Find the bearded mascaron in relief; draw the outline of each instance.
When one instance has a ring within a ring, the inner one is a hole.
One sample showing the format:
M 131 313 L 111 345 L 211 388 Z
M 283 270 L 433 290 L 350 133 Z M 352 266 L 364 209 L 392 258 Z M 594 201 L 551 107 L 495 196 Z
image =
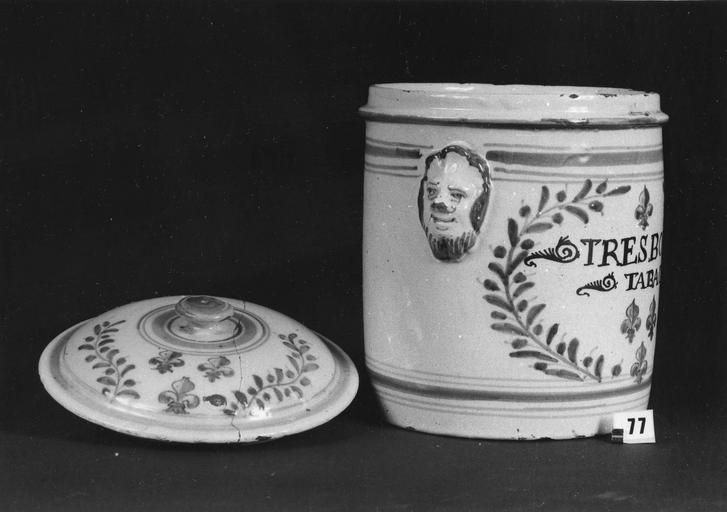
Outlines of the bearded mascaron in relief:
M 492 186 L 489 166 L 483 158 L 468 148 L 458 145 L 448 145 L 439 151 L 428 156 L 425 161 L 425 173 L 420 185 L 418 200 L 420 221 L 433 255 L 436 259 L 446 262 L 458 262 L 477 246 L 480 233 L 485 217 Z

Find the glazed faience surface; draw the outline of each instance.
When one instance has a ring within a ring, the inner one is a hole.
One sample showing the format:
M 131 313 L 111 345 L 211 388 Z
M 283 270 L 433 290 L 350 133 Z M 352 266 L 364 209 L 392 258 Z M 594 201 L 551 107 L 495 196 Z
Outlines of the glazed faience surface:
M 430 432 L 471 437 L 521 439 L 581 437 L 610 432 L 612 413 L 646 408 L 651 384 L 658 313 L 663 214 L 661 123 L 667 119 L 659 110 L 659 95 L 612 89 L 436 84 L 392 84 L 371 87 L 368 105 L 361 110 L 367 121 L 365 165 L 364 245 L 364 317 L 367 366 L 386 415 L 394 424 Z
M 355 396 L 358 380 L 356 370 L 348 357 L 333 344 L 280 313 L 246 302 L 202 296 L 150 299 L 121 307 L 69 329 L 54 340 L 43 353 L 39 367 L 41 378 L 49 393 L 66 408 L 86 419 L 124 433 L 163 440 L 193 442 L 252 442 L 266 440 L 308 429 L 327 421 L 344 409 Z

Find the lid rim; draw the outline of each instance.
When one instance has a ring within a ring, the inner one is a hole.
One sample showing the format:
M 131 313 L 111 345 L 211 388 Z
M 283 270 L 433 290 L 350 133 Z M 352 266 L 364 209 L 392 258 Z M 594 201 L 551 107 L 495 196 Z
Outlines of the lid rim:
M 349 356 L 337 345 L 318 333 L 309 330 L 329 352 L 334 363 L 335 371 L 330 391 L 326 393 L 325 399 L 309 407 L 302 407 L 300 415 L 291 416 L 283 423 L 276 424 L 267 422 L 257 427 L 251 422 L 228 417 L 223 421 L 207 424 L 188 424 L 179 428 L 164 424 L 150 424 L 149 419 L 126 414 L 109 406 L 101 407 L 68 390 L 64 384 L 65 377 L 57 372 L 57 361 L 70 339 L 81 329 L 99 317 L 95 317 L 78 323 L 59 334 L 44 349 L 38 363 L 38 373 L 45 389 L 53 399 L 70 412 L 90 422 L 121 433 L 143 438 L 169 442 L 196 443 L 254 443 L 270 440 L 305 431 L 319 426 L 331 420 L 346 409 L 354 399 L 358 389 L 359 379 L 357 370 Z

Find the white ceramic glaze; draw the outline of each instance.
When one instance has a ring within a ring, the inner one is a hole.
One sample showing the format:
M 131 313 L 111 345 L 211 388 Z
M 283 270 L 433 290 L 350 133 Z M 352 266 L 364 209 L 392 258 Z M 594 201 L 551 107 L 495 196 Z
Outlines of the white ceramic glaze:
M 652 376 L 662 247 L 663 177 L 661 125 L 668 118 L 660 111 L 658 94 L 617 89 L 465 84 L 385 84 L 370 87 L 368 104 L 360 110 L 366 121 L 364 229 L 364 317 L 367 367 L 388 419 L 395 424 L 429 432 L 461 436 L 510 439 L 571 438 L 610 432 L 612 413 L 647 407 Z
M 52 341 L 42 354 L 39 365 L 40 377 L 48 392 L 62 405 L 82 418 L 123 433 L 160 440 L 188 442 L 260 442 L 310 429 L 331 419 L 348 406 L 357 391 L 358 377 L 354 364 L 337 346 L 284 315 L 248 302 L 202 296 L 154 298 L 123 306 L 70 328 Z

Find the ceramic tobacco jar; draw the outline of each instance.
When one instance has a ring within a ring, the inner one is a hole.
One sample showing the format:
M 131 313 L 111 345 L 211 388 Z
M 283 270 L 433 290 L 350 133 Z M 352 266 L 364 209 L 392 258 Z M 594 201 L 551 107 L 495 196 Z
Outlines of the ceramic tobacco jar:
M 610 432 L 612 413 L 647 408 L 652 377 L 661 275 L 663 204 L 662 124 L 666 121 L 657 94 L 618 89 L 467 84 L 383 84 L 370 87 L 368 104 L 360 109 L 366 123 L 364 225 L 364 297 L 366 361 L 376 391 L 388 419 L 395 424 L 429 432 L 463 436 L 507 439 L 572 438 Z
M 352 401 L 358 387 L 358 375 L 351 361 L 336 345 L 280 313 L 248 302 L 204 296 L 180 296 L 150 299 L 120 307 L 68 329 L 49 344 L 40 359 L 39 372 L 46 389 L 59 403 L 82 418 L 120 432 L 159 440 L 189 442 L 253 442 L 269 440 L 312 428 L 332 419 Z

